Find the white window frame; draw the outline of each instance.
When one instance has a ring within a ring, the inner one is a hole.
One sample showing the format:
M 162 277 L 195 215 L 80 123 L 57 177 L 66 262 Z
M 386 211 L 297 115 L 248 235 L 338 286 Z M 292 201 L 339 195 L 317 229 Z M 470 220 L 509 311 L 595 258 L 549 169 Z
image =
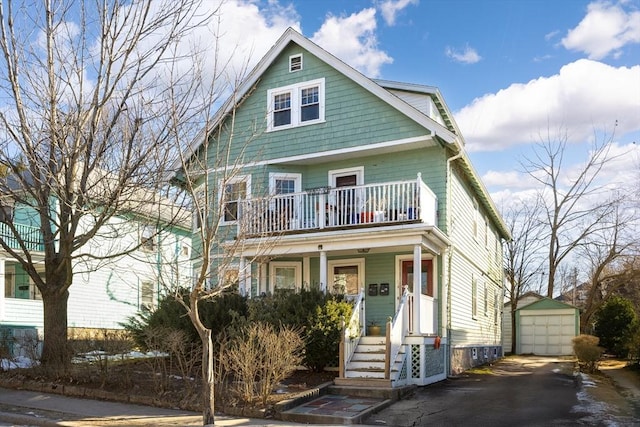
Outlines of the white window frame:
M 271 89 L 267 91 L 267 132 L 276 131 L 325 122 L 325 79 L 321 78 L 292 85 Z M 318 87 L 318 99 L 319 105 L 318 118 L 313 120 L 302 121 L 301 116 L 301 93 L 303 89 L 308 89 L 314 87 Z M 277 126 L 274 126 L 273 109 L 273 103 L 275 96 L 279 95 L 289 93 L 291 101 L 291 120 L 289 124 Z
M 269 173 L 269 188 L 270 194 L 275 195 L 276 185 L 276 180 L 293 180 L 295 183 L 295 188 L 294 192 L 301 192 L 302 174 L 298 173 Z
M 328 292 L 333 293 L 334 273 L 333 271 L 335 267 L 342 267 L 357 266 L 358 270 L 358 294 L 345 294 L 349 296 L 359 294 L 365 286 L 365 258 L 352 258 L 350 259 L 343 259 L 329 260 L 327 263 L 327 278 L 328 284 L 327 288 Z
M 489 292 L 488 285 L 485 283 L 483 287 L 484 297 L 484 315 L 488 317 L 489 313 Z
M 303 70 L 303 53 L 293 55 L 289 56 L 289 72 L 295 72 Z M 299 58 L 299 65 L 296 69 L 294 66 L 294 60 L 296 59 Z
M 295 280 L 294 289 L 296 292 L 300 290 L 300 287 L 302 283 L 302 263 L 293 261 L 273 261 L 269 263 L 269 268 L 270 288 L 273 293 L 276 289 L 275 285 L 276 283 L 276 274 L 278 268 L 293 268 L 295 272 Z
M 204 188 L 199 188 L 194 191 L 195 198 L 197 202 L 195 204 L 198 209 L 194 209 L 193 217 L 193 231 L 201 229 L 203 225 L 207 220 L 206 216 L 207 214 L 206 204 L 206 200 L 207 200 Z
M 157 234 L 153 226 L 149 225 L 141 225 L 140 238 L 140 248 L 143 252 L 150 253 L 156 252 L 158 249 L 158 244 L 157 240 L 159 236 Z
M 144 280 L 140 282 L 140 303 L 139 308 L 142 310 L 153 311 L 156 307 L 156 294 L 155 283 L 151 280 Z M 150 301 L 145 301 L 145 290 L 146 286 L 150 288 Z
M 223 201 L 223 186 L 244 182 L 246 187 L 245 190 L 245 199 L 250 198 L 251 194 L 251 175 L 240 175 L 230 179 L 221 186 L 220 187 L 218 193 L 218 204 L 226 203 L 226 201 Z M 238 219 L 229 221 L 225 221 L 225 216 L 226 210 L 225 206 L 221 206 L 221 211 L 220 225 L 228 225 L 237 224 L 238 220 L 242 220 L 242 213 L 240 209 L 238 211 Z
M 474 198 L 472 202 L 473 204 L 473 208 L 472 229 L 472 234 L 474 238 L 477 242 L 478 238 L 479 232 L 479 206 L 478 201 Z
M 471 292 L 471 316 L 473 320 L 477 319 L 477 307 L 478 303 L 477 299 L 478 281 L 476 277 L 472 275 Z

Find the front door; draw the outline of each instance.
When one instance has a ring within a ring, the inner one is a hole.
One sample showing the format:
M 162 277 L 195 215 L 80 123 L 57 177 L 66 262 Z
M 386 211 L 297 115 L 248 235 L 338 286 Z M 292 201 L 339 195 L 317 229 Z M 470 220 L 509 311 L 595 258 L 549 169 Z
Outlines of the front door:
M 430 260 L 422 260 L 421 271 L 421 285 L 420 294 L 423 295 L 433 297 L 434 295 L 433 280 L 433 261 L 429 259 Z M 402 295 L 403 289 L 405 285 L 408 286 L 409 292 L 413 294 L 414 268 L 413 260 L 404 260 L 402 263 L 402 276 L 397 295 L 399 299 Z
M 330 292 L 336 294 L 342 294 L 351 297 L 357 296 L 360 292 L 364 282 L 364 259 L 343 259 L 341 260 L 330 260 L 328 264 L 329 274 L 329 282 L 331 285 Z
M 437 333 L 438 323 L 438 311 L 434 285 L 433 259 L 423 259 L 421 262 L 421 272 L 420 289 L 414 291 L 413 283 L 415 271 L 413 260 L 403 260 L 401 267 L 401 275 L 400 289 L 398 289 L 398 302 L 402 294 L 402 288 L 407 285 L 409 292 L 413 294 L 413 304 L 420 304 L 419 311 L 420 315 L 419 324 L 419 331 L 430 334 Z

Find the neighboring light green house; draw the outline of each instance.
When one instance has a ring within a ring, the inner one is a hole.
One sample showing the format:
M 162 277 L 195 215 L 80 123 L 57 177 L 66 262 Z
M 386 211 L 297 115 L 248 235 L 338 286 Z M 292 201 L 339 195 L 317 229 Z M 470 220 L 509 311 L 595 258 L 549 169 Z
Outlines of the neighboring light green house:
M 123 329 L 122 323 L 141 310 L 151 310 L 156 307 L 166 284 L 188 286 L 191 282 L 191 217 L 182 215 L 182 220 L 177 222 L 175 212 L 166 212 L 168 204 L 161 205 L 140 205 L 147 210 L 137 215 L 115 216 L 82 248 L 89 256 L 77 259 L 74 265 L 73 283 L 69 290 L 68 311 L 69 337 L 95 333 L 99 330 Z M 33 281 L 16 259 L 0 243 L 0 282 L 3 286 L 0 295 L 0 350 L 10 350 L 16 355 L 33 355 L 22 347 L 25 342 L 42 335 L 44 323 L 42 298 Z M 15 203 L 7 197 L 0 196 L 0 241 L 10 249 L 19 251 L 19 243 L 11 229 L 11 224 L 24 239 L 39 273 L 44 277 L 45 271 L 42 237 L 35 208 L 22 203 Z M 175 221 L 172 226 L 158 225 L 158 214 L 164 221 Z M 129 250 L 129 254 L 107 259 L 109 257 Z
M 465 152 L 463 138 L 439 91 L 434 87 L 369 79 L 293 30 L 288 29 L 240 86 L 234 98 L 242 101 L 236 108 L 228 101 L 207 130 L 212 147 L 224 147 L 233 127 L 234 141 L 229 160 L 235 164 L 235 172 L 212 183 L 210 198 L 224 204 L 221 232 L 230 232 L 227 242 L 215 251 L 212 283 L 237 277 L 241 292 L 253 298 L 280 289 L 319 288 L 328 292 L 343 292 L 352 296 L 357 306 L 353 330 L 347 330 L 339 382 L 388 385 L 425 384 L 444 379 L 449 374 L 501 357 L 501 310 L 503 298 L 502 242 L 511 236 Z M 364 324 L 378 322 L 389 339 L 365 336 Z M 225 248 L 233 248 L 233 264 L 215 265 Z M 209 171 L 229 170 L 209 159 Z M 190 147 L 202 154 L 205 148 L 197 143 Z

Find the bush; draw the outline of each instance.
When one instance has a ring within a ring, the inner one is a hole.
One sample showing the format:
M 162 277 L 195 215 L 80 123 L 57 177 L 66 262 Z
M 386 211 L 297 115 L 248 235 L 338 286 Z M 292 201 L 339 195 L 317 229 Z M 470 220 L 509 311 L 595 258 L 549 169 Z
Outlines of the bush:
M 328 299 L 325 304 L 316 308 L 316 313 L 311 319 L 305 335 L 305 353 L 304 362 L 305 366 L 314 371 L 319 372 L 323 371 L 326 366 L 338 366 L 339 346 L 342 329 L 342 318 L 349 320 L 352 310 L 352 306 L 349 302 L 332 299 Z
M 236 338 L 229 346 L 225 354 L 227 368 L 234 373 L 235 381 L 235 391 L 243 402 L 250 403 L 259 398 L 263 405 L 267 405 L 267 400 L 279 382 L 288 377 L 300 363 L 303 346 L 303 341 L 298 332 L 290 327 L 284 327 L 278 330 L 271 325 L 259 322 L 249 325 L 241 336 Z
M 342 315 L 347 319 L 351 316 L 352 305 L 344 300 L 344 296 L 328 295 L 319 290 L 311 289 L 296 293 L 286 290 L 277 292 L 270 296 L 249 300 L 248 321 L 268 323 L 277 328 L 282 325 L 303 331 L 305 346 L 303 365 L 317 372 L 321 371 L 328 366 L 337 366 L 338 359 Z
M 578 359 L 581 370 L 588 372 L 595 372 L 597 369 L 599 361 L 603 352 L 603 348 L 598 346 L 599 342 L 599 338 L 591 335 L 581 334 L 572 339 L 574 353 Z
M 174 296 L 168 295 L 161 300 L 157 309 L 152 312 L 142 312 L 135 316 L 130 318 L 123 325 L 130 333 L 139 347 L 143 349 L 147 349 L 146 343 L 147 339 L 146 332 L 147 328 L 165 328 L 183 331 L 188 341 L 196 343 L 201 342 L 197 332 L 181 303 L 177 301 Z M 247 300 L 237 293 L 226 293 L 212 299 L 201 301 L 199 305 L 200 315 L 205 326 L 212 329 L 214 342 L 216 338 L 222 331 L 234 329 L 233 325 L 247 315 Z M 188 291 L 183 291 L 181 296 L 188 303 Z
M 637 317 L 632 302 L 627 299 L 617 296 L 613 296 L 602 305 L 596 314 L 595 334 L 600 338 L 600 343 L 606 350 L 619 357 L 627 357 L 629 353 L 629 346 L 633 333 L 632 329 Z

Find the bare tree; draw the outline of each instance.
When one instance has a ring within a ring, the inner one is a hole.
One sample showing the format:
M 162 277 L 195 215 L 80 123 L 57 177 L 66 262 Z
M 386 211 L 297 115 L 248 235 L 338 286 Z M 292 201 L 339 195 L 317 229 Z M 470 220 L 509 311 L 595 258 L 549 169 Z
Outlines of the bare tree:
M 176 111 L 176 118 L 172 125 L 173 146 L 181 147 L 169 173 L 176 192 L 176 197 L 185 196 L 194 217 L 192 257 L 195 263 L 187 298 L 184 297 L 184 288 L 173 282 L 165 282 L 166 289 L 184 308 L 200 338 L 202 346 L 202 390 L 203 424 L 213 426 L 215 403 L 214 352 L 212 340 L 216 325 L 210 325 L 201 316 L 200 305 L 229 291 L 237 292 L 239 285 L 244 283 L 252 262 L 265 255 L 278 237 L 278 233 L 273 230 L 255 230 L 251 225 L 264 220 L 265 208 L 274 203 L 266 190 L 253 185 L 249 201 L 249 184 L 241 179 L 251 172 L 251 167 L 261 156 L 260 150 L 252 146 L 267 120 L 257 116 L 248 128 L 240 129 L 236 124 L 236 111 L 242 100 L 238 98 L 241 82 L 246 74 L 247 64 L 234 71 L 228 62 L 221 62 L 219 57 L 214 58 L 213 67 L 207 67 L 195 51 L 190 57 L 191 70 L 188 90 L 175 91 L 167 98 L 171 103 L 171 110 Z M 189 121 L 198 129 L 190 144 L 185 144 L 185 132 L 181 113 L 185 105 L 193 105 L 188 111 L 197 111 Z M 261 247 L 254 255 L 238 262 L 246 240 L 258 235 Z M 170 80 L 181 78 L 179 70 L 174 68 L 170 74 Z M 214 33 L 209 35 L 218 46 L 221 42 L 221 35 Z M 242 93 L 252 93 L 250 87 Z
M 515 354 L 517 345 L 516 322 L 516 311 L 519 298 L 535 284 L 537 278 L 540 274 L 540 266 L 542 262 L 541 253 L 544 243 L 541 225 L 539 218 L 542 206 L 538 197 L 533 200 L 520 200 L 511 205 L 503 215 L 513 239 L 505 242 L 505 265 L 507 285 L 506 292 L 511 302 L 510 306 L 511 332 L 511 353 Z
M 42 294 L 44 313 L 44 340 L 42 363 L 48 366 L 66 365 L 69 359 L 67 348 L 67 305 L 75 260 L 92 255 L 81 249 L 99 234 L 114 216 L 129 212 L 138 214 L 148 206 L 158 206 L 157 195 L 171 146 L 170 123 L 189 113 L 183 109 L 166 114 L 165 106 L 155 101 L 167 95 L 160 83 L 167 61 L 173 61 L 173 46 L 207 18 L 198 15 L 198 0 L 146 1 L 46 1 L 16 5 L 10 1 L 0 3 L 0 89 L 3 104 L 0 113 L 0 165 L 6 178 L 0 180 L 0 191 L 13 203 L 30 207 L 38 215 L 32 219 L 42 232 L 42 248 L 37 247 L 9 221 L 5 221 L 17 246 L 0 238 L 0 246 L 21 264 Z M 46 277 L 41 277 L 35 265 L 42 251 Z M 117 238 L 122 231 L 112 227 L 112 237 Z M 144 214 L 157 219 L 159 212 L 149 211 Z
M 589 242 L 581 247 L 580 251 L 584 258 L 588 260 L 590 265 L 589 286 L 580 318 L 581 324 L 581 331 L 587 332 L 595 314 L 601 305 L 605 303 L 610 296 L 618 292 L 621 288 L 637 282 L 640 277 L 640 271 L 637 267 L 638 243 L 633 227 L 634 221 L 634 213 L 623 202 L 623 198 L 619 197 L 611 202 L 614 209 L 610 216 L 606 219 L 609 225 L 593 235 Z
M 229 291 L 238 291 L 237 286 L 243 282 L 252 262 L 266 253 L 278 235 L 260 235 L 263 250 L 243 263 L 238 263 L 238 257 L 247 238 L 251 237 L 250 224 L 262 217 L 255 205 L 246 201 L 246 188 L 239 187 L 236 179 L 251 160 L 245 157 L 244 150 L 252 144 L 255 130 L 250 130 L 245 133 L 235 129 L 235 114 L 238 103 L 233 93 L 226 105 L 231 107 L 226 114 L 204 122 L 204 129 L 194 146 L 181 152 L 177 180 L 182 190 L 191 198 L 196 223 L 193 238 L 193 258 L 197 260 L 187 301 L 183 297 L 180 289 L 173 287 L 174 296 L 182 305 L 199 335 L 202 343 L 203 421 L 205 425 L 214 424 L 214 386 L 214 357 L 212 337 L 214 325 L 208 325 L 201 317 L 199 308 L 202 303 Z M 260 200 L 259 188 L 252 191 L 252 200 Z M 230 219 L 234 220 L 235 226 L 223 225 Z M 244 136 L 238 137 L 236 142 L 236 133 Z M 269 199 L 265 196 L 263 202 Z
M 523 166 L 530 177 L 540 185 L 539 193 L 543 204 L 543 214 L 541 218 L 548 234 L 547 267 L 547 296 L 553 299 L 556 277 L 560 264 L 576 249 L 588 241 L 590 236 L 610 226 L 605 220 L 614 210 L 606 195 L 608 190 L 596 180 L 607 163 L 613 159 L 609 155 L 610 147 L 613 136 L 600 143 L 594 144 L 587 160 L 578 171 L 569 171 L 564 163 L 568 138 L 566 132 L 554 139 L 549 135 L 539 143 L 532 157 L 526 160 Z

